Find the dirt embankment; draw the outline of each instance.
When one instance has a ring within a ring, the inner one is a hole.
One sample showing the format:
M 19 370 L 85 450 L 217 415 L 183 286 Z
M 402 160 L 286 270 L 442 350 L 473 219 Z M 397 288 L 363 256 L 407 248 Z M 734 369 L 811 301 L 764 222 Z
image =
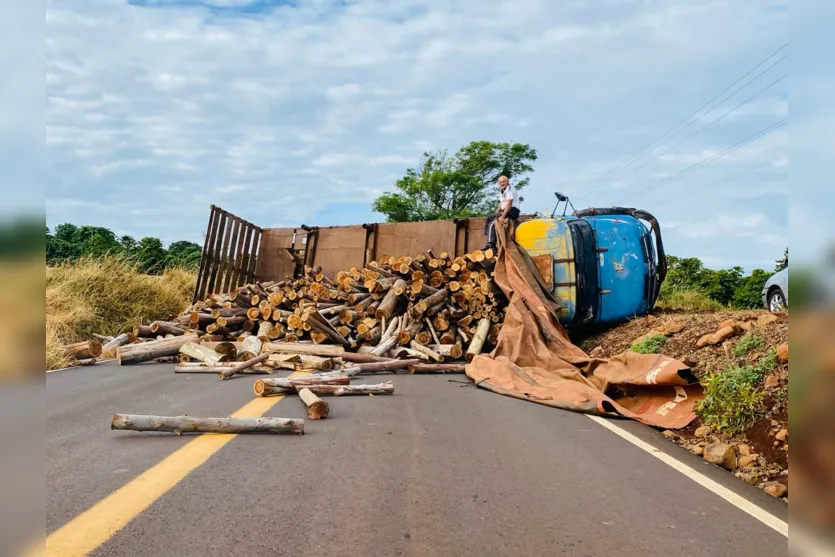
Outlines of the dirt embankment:
M 574 339 L 590 356 L 609 357 L 630 349 L 658 352 L 685 362 L 695 371 L 706 390 L 705 401 L 698 411 L 699 417 L 684 430 L 664 433 L 668 438 L 713 462 L 732 471 L 734 475 L 779 497 L 788 497 L 788 315 L 757 311 L 728 311 L 695 314 L 664 311 L 605 330 L 592 331 Z

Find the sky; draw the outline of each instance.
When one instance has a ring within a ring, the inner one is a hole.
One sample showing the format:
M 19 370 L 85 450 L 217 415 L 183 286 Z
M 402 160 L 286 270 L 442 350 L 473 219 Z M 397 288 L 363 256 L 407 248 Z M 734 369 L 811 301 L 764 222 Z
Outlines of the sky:
M 524 212 L 552 212 L 555 190 L 569 195 L 576 207 L 623 205 L 646 209 L 659 219 L 668 254 L 699 257 L 710 267 L 772 268 L 789 243 L 788 172 L 788 105 L 790 52 L 787 2 L 771 0 L 499 0 L 297 0 L 49 0 L 46 4 L 46 225 L 67 222 L 105 226 L 120 235 L 201 242 L 212 203 L 262 227 L 353 224 L 384 220 L 370 210 L 372 199 L 389 190 L 426 150 L 455 150 L 474 140 L 527 143 L 539 153 L 529 185 L 524 191 Z M 823 134 L 820 122 L 810 119 L 795 124 Z

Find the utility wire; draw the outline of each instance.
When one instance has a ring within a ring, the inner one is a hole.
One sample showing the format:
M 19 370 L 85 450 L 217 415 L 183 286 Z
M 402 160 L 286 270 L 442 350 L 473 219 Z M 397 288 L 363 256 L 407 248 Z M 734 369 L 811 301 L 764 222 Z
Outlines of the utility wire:
M 765 92 L 786 78 L 789 74 L 785 74 L 744 101 L 714 120 L 669 148 L 638 166 L 633 168 L 628 172 L 619 176 L 618 178 L 623 178 L 631 175 L 673 150 L 694 137 L 705 130 L 709 128 Z
M 589 188 L 602 180 L 616 171 L 631 163 L 635 158 L 639 158 L 648 149 L 653 148 L 664 141 L 680 126 L 685 123 L 728 91 L 788 46 L 787 42 L 764 59 L 738 79 L 700 107 L 668 130 L 660 137 L 644 147 L 626 160 L 614 166 L 601 175 L 587 183 L 584 189 Z
M 691 173 L 714 161 L 719 159 L 762 137 L 783 126 L 788 122 L 788 118 L 785 118 L 773 124 L 744 139 L 736 144 L 721 152 L 706 158 L 676 173 L 641 191 L 633 197 L 621 200 L 615 205 L 620 205 L 626 201 L 640 197 L 649 192 L 657 189 L 675 180 Z

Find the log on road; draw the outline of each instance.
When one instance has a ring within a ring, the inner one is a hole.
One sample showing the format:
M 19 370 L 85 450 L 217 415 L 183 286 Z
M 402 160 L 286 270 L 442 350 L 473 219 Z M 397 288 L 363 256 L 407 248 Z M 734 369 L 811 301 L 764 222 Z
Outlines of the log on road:
M 189 342 L 180 347 L 179 352 L 192 358 L 201 362 L 229 362 L 232 358 L 229 353 L 222 353 L 211 347 L 193 342 Z
M 115 357 L 116 353 L 116 348 L 136 341 L 136 337 L 130 332 L 126 332 L 120 334 L 104 344 L 102 347 L 102 358 L 110 359 Z
M 333 373 L 328 375 L 300 377 L 259 379 L 254 383 L 253 388 L 255 395 L 259 397 L 291 393 L 296 393 L 298 388 L 317 385 L 334 385 L 341 386 L 350 384 L 350 379 L 349 375 Z
M 387 371 L 392 371 L 407 368 L 409 365 L 421 363 L 419 359 L 391 359 L 384 362 L 378 362 L 358 364 L 348 367 L 343 370 L 346 375 L 353 376 L 358 375 L 364 372 L 371 373 Z
M 269 358 L 269 354 L 265 353 L 240 363 L 231 368 L 218 373 L 218 378 L 221 380 L 229 379 L 236 374 L 240 373 L 260 363 L 265 361 Z
M 180 348 L 186 343 L 196 341 L 198 337 L 194 334 L 186 334 L 168 339 L 158 340 L 136 344 L 132 344 L 119 347 L 116 350 L 116 358 L 119 365 L 135 364 L 166 356 L 177 356 Z
M 344 355 L 345 351 L 344 347 L 340 345 L 318 344 L 309 344 L 282 342 L 271 342 L 263 344 L 262 352 L 275 353 L 300 354 L 314 355 L 325 357 L 340 357 Z
M 189 432 L 198 433 L 225 433 L 229 434 L 250 433 L 304 434 L 304 420 L 298 419 L 265 417 L 251 418 L 199 418 L 188 416 L 162 416 L 127 414 L 115 414 L 112 419 L 111 430 L 154 431 L 172 432 L 178 435 Z
M 390 394 L 394 394 L 394 385 L 390 382 L 382 384 L 368 385 L 328 385 L 324 384 L 318 385 L 312 385 L 308 387 L 314 394 L 339 396 L 350 395 L 367 395 Z M 297 387 L 298 390 L 305 387 Z
M 327 418 L 329 414 L 329 404 L 318 397 L 307 388 L 303 388 L 298 391 L 299 397 L 306 406 L 307 414 L 308 418 L 312 420 Z
M 62 350 L 65 354 L 78 360 L 94 358 L 99 358 L 102 353 L 102 344 L 97 340 L 91 340 L 89 341 L 83 341 L 63 346 Z
M 409 366 L 409 372 L 413 374 L 434 374 L 457 373 L 464 373 L 466 364 L 460 363 L 444 363 L 440 364 L 415 364 Z
M 480 354 L 482 350 L 488 334 L 491 323 L 489 319 L 483 318 L 479 322 L 476 331 L 468 348 L 466 354 L 466 358 L 468 362 L 471 362 L 475 356 Z

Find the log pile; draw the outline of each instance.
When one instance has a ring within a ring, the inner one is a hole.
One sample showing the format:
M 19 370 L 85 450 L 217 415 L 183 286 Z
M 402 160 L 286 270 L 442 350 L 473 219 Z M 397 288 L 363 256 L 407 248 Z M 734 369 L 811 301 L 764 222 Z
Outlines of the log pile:
M 490 249 L 457 257 L 429 251 L 414 257 L 384 257 L 360 269 L 352 268 L 331 278 L 324 275 L 319 268 L 306 267 L 304 278 L 248 284 L 228 294 L 216 294 L 191 306 L 173 321 L 160 321 L 136 327 L 132 333 L 139 338 L 167 340 L 173 344 L 189 334 L 196 334 L 202 343 L 233 342 L 237 353 L 229 359 L 242 361 L 256 356 L 261 350 L 241 350 L 241 343 L 251 342 L 293 344 L 300 346 L 334 345 L 343 349 L 340 353 L 297 352 L 301 355 L 331 358 L 342 356 L 342 352 L 388 359 L 418 359 L 427 364 L 439 364 L 450 361 L 469 360 L 495 343 L 504 315 L 506 300 L 490 277 L 496 258 Z M 309 361 L 293 368 L 322 369 Z M 193 350 L 186 355 L 193 356 L 199 350 Z M 370 359 L 358 363 L 374 362 Z

